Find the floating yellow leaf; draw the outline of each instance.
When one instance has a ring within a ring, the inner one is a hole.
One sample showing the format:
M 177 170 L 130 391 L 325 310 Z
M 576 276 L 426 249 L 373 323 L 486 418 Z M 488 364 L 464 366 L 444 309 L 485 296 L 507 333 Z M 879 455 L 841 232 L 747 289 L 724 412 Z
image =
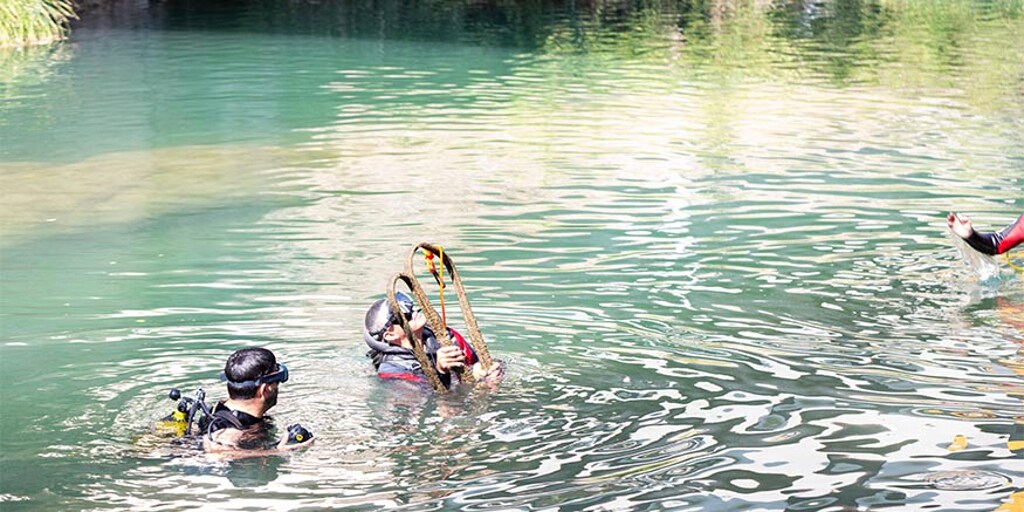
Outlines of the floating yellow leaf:
M 946 448 L 950 451 L 959 451 L 964 449 L 968 446 L 968 442 L 966 437 L 962 435 L 958 435 L 954 437 L 953 442 Z
M 1012 494 L 1011 493 L 1010 502 L 1000 505 L 996 510 L 996 512 L 1024 512 L 1024 491 L 1019 491 Z

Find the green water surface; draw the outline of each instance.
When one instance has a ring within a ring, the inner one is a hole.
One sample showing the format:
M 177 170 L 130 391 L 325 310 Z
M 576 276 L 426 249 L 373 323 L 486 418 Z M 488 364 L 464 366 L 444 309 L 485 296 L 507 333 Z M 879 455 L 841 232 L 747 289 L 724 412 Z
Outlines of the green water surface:
M 67 43 L 0 54 L 0 510 L 186 509 L 643 510 L 993 510 L 1024 488 L 1024 463 L 1005 445 L 1016 421 L 1024 421 L 1024 287 L 1005 262 L 963 258 L 944 228 L 947 210 L 963 211 L 983 230 L 1001 229 L 1024 211 L 1024 5 L 1016 1 L 834 1 L 818 2 L 283 2 L 165 2 L 84 16 Z M 376 379 L 361 338 L 362 315 L 419 240 L 442 244 L 457 261 L 491 351 L 510 365 L 497 390 L 463 388 L 443 397 Z M 220 461 L 153 431 L 153 421 L 171 410 L 167 389 L 204 387 L 215 400 L 226 394 L 215 376 L 232 350 L 253 345 L 269 347 L 292 369 L 273 414 L 278 426 L 301 421 L 319 437 L 312 449 L 281 457 Z M 970 441 L 963 451 L 947 449 L 957 434 Z

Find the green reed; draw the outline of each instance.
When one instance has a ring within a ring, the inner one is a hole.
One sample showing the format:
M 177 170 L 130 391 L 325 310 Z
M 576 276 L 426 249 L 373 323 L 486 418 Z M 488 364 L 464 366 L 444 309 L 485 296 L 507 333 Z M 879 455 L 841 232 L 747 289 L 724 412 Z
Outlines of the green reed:
M 0 47 L 21 46 L 47 43 L 62 39 L 67 35 L 69 19 L 77 18 L 72 0 L 1 0 L 0 5 Z

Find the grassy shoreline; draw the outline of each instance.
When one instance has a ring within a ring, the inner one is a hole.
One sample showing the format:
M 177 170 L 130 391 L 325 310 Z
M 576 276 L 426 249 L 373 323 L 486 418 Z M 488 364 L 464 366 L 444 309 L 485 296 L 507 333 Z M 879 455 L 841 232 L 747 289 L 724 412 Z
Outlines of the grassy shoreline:
M 3 0 L 0 4 L 0 47 L 17 47 L 49 43 L 63 39 L 67 36 L 69 21 L 77 18 L 72 0 Z

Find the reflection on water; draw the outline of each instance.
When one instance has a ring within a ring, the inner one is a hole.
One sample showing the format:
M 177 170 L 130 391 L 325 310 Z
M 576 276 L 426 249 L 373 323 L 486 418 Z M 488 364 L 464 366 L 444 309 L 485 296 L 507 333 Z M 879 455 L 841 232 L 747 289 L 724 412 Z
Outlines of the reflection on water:
M 961 259 L 945 232 L 945 211 L 967 211 L 979 226 L 1002 227 L 1022 210 L 1021 77 L 1021 13 L 1014 3 L 886 2 L 698 2 L 558 4 L 381 3 L 375 11 L 332 3 L 303 8 L 278 2 L 251 2 L 237 12 L 168 3 L 111 26 L 84 26 L 51 58 L 25 53 L 5 56 L 0 94 L 0 400 L 3 509 L 212 508 L 614 509 L 803 510 L 858 508 L 992 510 L 1024 485 L 1024 473 L 1006 444 L 1015 420 L 1024 420 L 1021 356 L 1024 294 L 1020 278 L 998 260 L 983 279 Z M 457 261 L 492 351 L 511 364 L 498 391 L 467 389 L 440 397 L 374 378 L 359 334 L 363 314 L 416 241 L 441 242 Z M 151 431 L 152 421 L 170 411 L 169 387 L 225 394 L 215 377 L 229 353 L 248 343 L 270 347 L 293 370 L 272 413 L 279 426 L 300 421 L 319 437 L 313 449 L 285 456 L 239 461 L 215 460 Z
M 29 238 L 64 235 L 90 227 L 137 222 L 171 213 L 240 202 L 267 202 L 275 200 L 269 183 L 286 181 L 296 170 L 291 167 L 295 158 L 282 148 L 211 146 L 195 146 L 139 152 L 107 154 L 64 165 L 16 163 L 0 166 L 0 186 L 5 192 L 0 214 L 3 219 L 3 242 L 8 245 Z

